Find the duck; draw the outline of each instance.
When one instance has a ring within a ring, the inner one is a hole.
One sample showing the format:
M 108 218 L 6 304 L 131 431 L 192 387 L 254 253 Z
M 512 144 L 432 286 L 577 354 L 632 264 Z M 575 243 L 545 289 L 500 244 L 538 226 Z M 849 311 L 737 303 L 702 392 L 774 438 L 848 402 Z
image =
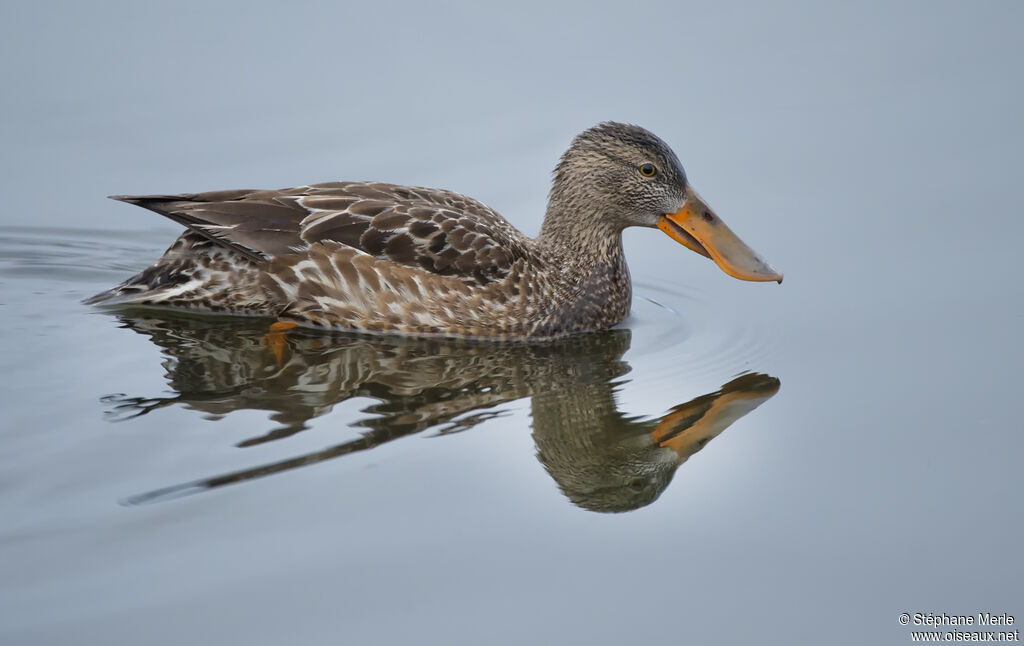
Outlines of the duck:
M 629 313 L 633 291 L 621 239 L 625 227 L 655 227 L 683 246 L 714 261 L 723 272 L 740 280 L 782 282 L 783 276 L 734 234 L 691 186 L 677 156 L 666 143 L 641 126 L 605 121 L 578 134 L 556 165 L 545 216 L 539 234 L 531 239 L 483 203 L 452 191 L 368 181 L 337 181 L 277 190 L 231 190 L 200 193 L 109 197 L 159 213 L 186 228 L 154 265 L 84 302 L 97 306 L 171 308 L 190 312 L 269 318 L 275 331 L 298 327 L 329 331 L 493 339 L 546 339 L 609 328 L 621 322 Z

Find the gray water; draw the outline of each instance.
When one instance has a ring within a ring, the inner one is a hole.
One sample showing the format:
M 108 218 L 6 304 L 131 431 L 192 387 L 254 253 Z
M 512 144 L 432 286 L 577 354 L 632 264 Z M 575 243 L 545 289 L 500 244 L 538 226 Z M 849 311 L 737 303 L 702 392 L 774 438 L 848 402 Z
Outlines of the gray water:
M 1017 407 L 1024 351 L 1020 288 L 1023 12 L 1019 3 L 911 2 L 823 7 L 822 3 L 678 4 L 358 5 L 6 4 L 0 9 L 1 139 L 0 290 L 0 642 L 7 644 L 341 643 L 345 644 L 910 643 L 899 613 L 1024 615 L 1023 425 Z M 260 323 L 137 311 L 101 312 L 79 302 L 154 261 L 179 230 L 152 213 L 103 199 L 108 194 L 282 187 L 336 179 L 371 179 L 455 189 L 489 203 L 529 235 L 538 232 L 552 165 L 577 132 L 608 118 L 643 124 L 675 148 L 695 187 L 742 238 L 787 274 L 784 285 L 741 283 L 654 230 L 629 230 L 624 241 L 636 288 L 632 314 L 618 329 L 539 346 L 295 334 L 274 352 Z

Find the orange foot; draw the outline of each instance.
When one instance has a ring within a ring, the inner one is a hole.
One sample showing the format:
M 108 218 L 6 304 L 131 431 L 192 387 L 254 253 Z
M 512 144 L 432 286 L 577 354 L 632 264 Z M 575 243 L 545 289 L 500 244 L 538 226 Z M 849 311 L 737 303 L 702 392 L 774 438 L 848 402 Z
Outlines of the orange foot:
M 283 357 L 286 346 L 286 334 L 287 330 L 297 327 L 297 324 L 286 321 L 275 321 L 270 327 L 268 332 L 265 337 L 266 342 L 272 353 L 279 368 L 283 365 Z

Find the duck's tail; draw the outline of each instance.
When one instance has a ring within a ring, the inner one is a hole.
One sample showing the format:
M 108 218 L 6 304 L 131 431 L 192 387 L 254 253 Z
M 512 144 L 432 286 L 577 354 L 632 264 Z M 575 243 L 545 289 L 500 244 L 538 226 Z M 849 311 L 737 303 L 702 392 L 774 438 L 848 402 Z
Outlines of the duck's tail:
M 190 231 L 181 235 L 156 263 L 112 288 L 84 300 L 85 304 L 105 307 L 132 306 L 171 307 L 201 312 L 261 316 L 274 315 L 275 309 L 268 303 L 263 291 L 259 286 L 259 272 L 251 260 Z

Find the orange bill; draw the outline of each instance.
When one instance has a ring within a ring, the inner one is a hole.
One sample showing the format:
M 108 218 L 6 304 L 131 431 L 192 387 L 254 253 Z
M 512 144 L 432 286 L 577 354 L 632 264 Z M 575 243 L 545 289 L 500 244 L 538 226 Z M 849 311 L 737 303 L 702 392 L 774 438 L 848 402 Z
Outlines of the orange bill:
M 711 259 L 726 273 L 736 278 L 751 281 L 771 281 L 782 282 L 783 275 L 764 260 L 731 231 L 691 188 L 687 186 L 685 204 L 679 211 L 658 217 L 658 228 L 678 242 L 692 250 Z

